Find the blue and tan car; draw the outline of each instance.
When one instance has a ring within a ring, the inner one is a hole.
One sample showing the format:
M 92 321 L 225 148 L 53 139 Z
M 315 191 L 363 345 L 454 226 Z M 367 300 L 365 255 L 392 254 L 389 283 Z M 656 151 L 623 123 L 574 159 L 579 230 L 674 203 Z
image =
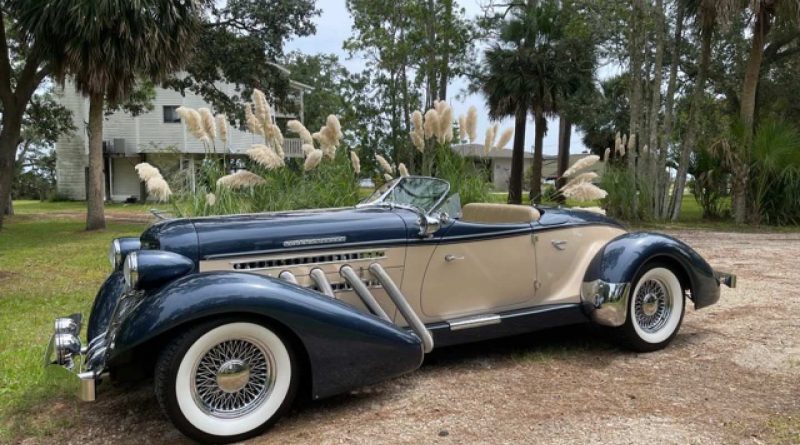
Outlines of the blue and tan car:
M 319 399 L 419 369 L 427 352 L 438 347 L 512 335 L 565 325 L 591 322 L 617 330 L 627 346 L 641 352 L 663 349 L 677 334 L 689 298 L 696 310 L 717 302 L 721 284 L 735 286 L 735 275 L 718 272 L 685 243 L 662 234 L 627 232 L 620 224 L 598 213 L 542 207 L 474 203 L 463 206 L 445 181 L 427 177 L 404 177 L 388 183 L 359 205 L 350 208 L 165 220 L 155 223 L 138 237 L 114 239 L 109 254 L 113 270 L 98 292 L 86 325 L 86 344 L 79 339 L 84 319 L 78 314 L 56 320 L 47 360 L 75 372 L 81 383 L 81 399 L 95 400 L 97 385 L 153 377 L 157 400 L 177 428 L 192 438 L 207 442 L 232 442 L 259 434 L 284 413 L 299 393 Z

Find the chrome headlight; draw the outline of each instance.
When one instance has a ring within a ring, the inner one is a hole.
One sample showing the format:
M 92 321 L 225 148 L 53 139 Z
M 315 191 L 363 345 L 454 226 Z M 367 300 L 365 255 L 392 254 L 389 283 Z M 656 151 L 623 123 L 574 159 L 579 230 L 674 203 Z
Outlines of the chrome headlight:
M 127 255 L 123 269 L 123 274 L 125 282 L 128 288 L 135 289 L 138 283 L 139 279 L 139 272 L 138 257 L 137 252 L 132 252 Z
M 114 239 L 111 243 L 108 253 L 108 258 L 111 265 L 114 270 L 118 269 L 122 260 L 122 253 L 120 244 L 119 239 Z

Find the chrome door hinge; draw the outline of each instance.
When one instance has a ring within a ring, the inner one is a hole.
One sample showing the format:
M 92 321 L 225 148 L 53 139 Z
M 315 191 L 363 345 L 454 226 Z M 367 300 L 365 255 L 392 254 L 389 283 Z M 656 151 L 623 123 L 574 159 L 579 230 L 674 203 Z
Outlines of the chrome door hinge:
M 534 234 L 533 234 L 531 239 L 533 244 L 536 244 L 538 241 L 538 236 Z
M 537 291 L 540 287 L 541 289 L 541 282 L 537 280 L 535 280 L 534 283 L 534 287 Z

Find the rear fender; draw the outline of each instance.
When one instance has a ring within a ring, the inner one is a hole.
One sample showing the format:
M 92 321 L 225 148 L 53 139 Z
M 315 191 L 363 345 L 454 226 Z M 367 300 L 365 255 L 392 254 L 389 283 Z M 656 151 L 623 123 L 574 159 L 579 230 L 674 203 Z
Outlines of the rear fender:
M 113 340 L 114 346 L 109 359 L 110 366 L 129 357 L 135 349 L 164 334 L 186 326 L 197 320 L 224 316 L 228 314 L 250 314 L 271 320 L 289 330 L 299 339 L 308 355 L 312 385 L 311 392 L 314 398 L 324 397 L 406 373 L 420 367 L 423 355 L 420 339 L 410 332 L 314 291 L 280 280 L 260 275 L 235 272 L 210 272 L 184 276 L 151 294 L 122 322 Z
M 677 273 L 683 273 L 682 280 L 689 290 L 696 310 L 716 303 L 720 295 L 719 282 L 715 276 L 713 268 L 693 249 L 678 239 L 663 234 L 644 232 L 635 232 L 621 235 L 608 242 L 595 256 L 586 271 L 584 279 L 585 283 L 601 280 L 606 283 L 633 284 L 632 282 L 642 266 L 653 260 L 664 261 L 680 269 Z

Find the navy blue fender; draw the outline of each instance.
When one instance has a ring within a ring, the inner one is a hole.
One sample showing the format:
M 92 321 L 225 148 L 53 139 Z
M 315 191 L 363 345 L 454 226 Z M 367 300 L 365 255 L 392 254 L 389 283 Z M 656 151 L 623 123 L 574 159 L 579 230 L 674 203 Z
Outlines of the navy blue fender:
M 120 269 L 110 274 L 100 288 L 95 298 L 92 308 L 87 327 L 87 340 L 90 342 L 98 335 L 106 332 L 115 308 L 119 299 L 125 293 L 125 285 L 123 273 Z
M 313 291 L 276 279 L 254 274 L 234 272 L 211 272 L 188 275 L 180 278 L 151 294 L 122 322 L 114 338 L 114 347 L 107 362 L 112 369 L 116 362 L 124 362 L 137 347 L 147 347 L 149 341 L 194 321 L 232 314 L 263 317 L 289 331 L 301 342 L 307 356 L 312 384 L 311 393 L 314 398 L 324 397 L 406 373 L 419 368 L 423 357 L 421 341 L 416 335 L 371 315 L 360 312 L 351 306 Z
M 693 249 L 678 239 L 663 234 L 644 232 L 635 232 L 621 235 L 611 240 L 596 254 L 585 273 L 584 282 L 600 280 L 610 283 L 632 283 L 641 267 L 651 260 L 665 261 L 679 267 L 679 277 L 685 286 L 689 288 L 696 310 L 716 303 L 720 296 L 720 283 L 715 276 L 713 268 Z

